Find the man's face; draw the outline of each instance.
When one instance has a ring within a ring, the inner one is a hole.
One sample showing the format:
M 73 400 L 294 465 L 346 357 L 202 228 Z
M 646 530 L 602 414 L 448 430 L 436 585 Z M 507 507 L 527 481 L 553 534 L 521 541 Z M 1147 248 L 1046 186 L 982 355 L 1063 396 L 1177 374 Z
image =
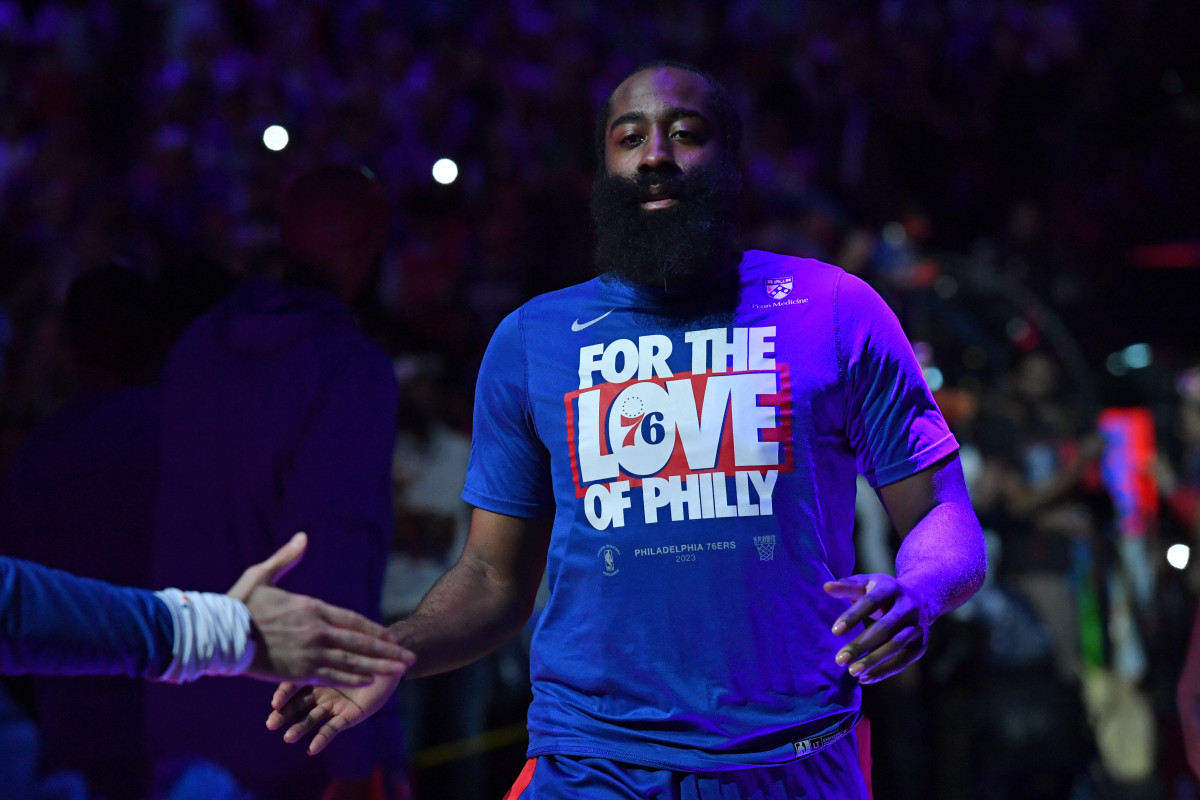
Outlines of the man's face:
M 633 179 L 640 175 L 668 178 L 682 176 L 695 167 L 716 163 L 722 156 L 721 132 L 708 102 L 708 86 L 702 77 L 688 71 L 671 68 L 658 68 L 636 73 L 621 84 L 613 94 L 605 147 L 605 172 Z M 669 207 L 677 202 L 658 183 L 642 206 L 647 212 Z
M 622 83 L 613 94 L 605 129 L 604 172 L 594 183 L 592 212 L 596 236 L 595 258 L 599 269 L 630 281 L 649 284 L 668 284 L 681 278 L 709 274 L 726 265 L 734 250 L 736 212 L 741 176 L 725 156 L 720 128 L 709 98 L 709 88 L 704 78 L 685 70 L 661 66 L 637 73 Z

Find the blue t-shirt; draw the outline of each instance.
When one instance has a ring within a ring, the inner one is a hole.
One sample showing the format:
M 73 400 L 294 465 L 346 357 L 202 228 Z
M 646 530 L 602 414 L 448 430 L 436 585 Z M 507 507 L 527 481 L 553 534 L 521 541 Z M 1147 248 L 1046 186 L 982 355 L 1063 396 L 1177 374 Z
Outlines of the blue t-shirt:
M 957 450 L 896 317 L 877 294 L 859 279 L 821 262 L 750 250 L 741 261 L 737 307 L 719 314 L 681 315 L 661 291 L 602 278 L 533 299 L 504 320 L 493 336 L 479 374 L 472 455 L 463 498 L 479 508 L 516 517 L 554 516 L 547 568 L 550 597 L 534 632 L 531 657 L 530 756 L 550 753 L 593 756 L 668 769 L 697 771 L 781 763 L 813 752 L 857 717 L 859 685 L 833 658 L 850 636 L 834 637 L 829 628 L 847 604 L 824 593 L 822 584 L 854 572 L 852 535 L 856 472 L 878 487 L 910 476 Z

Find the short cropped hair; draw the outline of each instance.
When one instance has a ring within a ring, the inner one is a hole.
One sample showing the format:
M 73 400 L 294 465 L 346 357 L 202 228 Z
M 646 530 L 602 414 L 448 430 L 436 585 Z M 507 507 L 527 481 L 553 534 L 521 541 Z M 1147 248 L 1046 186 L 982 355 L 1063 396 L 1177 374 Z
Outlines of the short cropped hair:
M 622 79 L 621 83 L 633 75 L 646 70 L 665 67 L 687 71 L 704 79 L 708 87 L 707 99 L 715 115 L 720 131 L 724 157 L 733 164 L 741 164 L 742 121 L 724 85 L 711 74 L 689 63 L 670 59 L 661 59 L 644 64 L 631 72 Z M 613 93 L 610 93 L 598 113 L 594 129 L 594 143 L 597 166 L 600 171 L 604 170 L 608 120 L 612 113 Z

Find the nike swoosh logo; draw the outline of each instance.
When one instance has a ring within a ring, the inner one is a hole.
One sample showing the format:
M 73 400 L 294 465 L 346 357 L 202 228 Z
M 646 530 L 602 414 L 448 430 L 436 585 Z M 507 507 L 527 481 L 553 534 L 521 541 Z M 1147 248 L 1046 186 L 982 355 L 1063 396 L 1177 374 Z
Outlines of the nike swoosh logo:
M 578 332 L 603 319 L 613 312 L 616 309 L 611 309 L 604 314 L 589 321 L 581 323 L 576 319 L 572 324 L 570 329 L 574 332 Z

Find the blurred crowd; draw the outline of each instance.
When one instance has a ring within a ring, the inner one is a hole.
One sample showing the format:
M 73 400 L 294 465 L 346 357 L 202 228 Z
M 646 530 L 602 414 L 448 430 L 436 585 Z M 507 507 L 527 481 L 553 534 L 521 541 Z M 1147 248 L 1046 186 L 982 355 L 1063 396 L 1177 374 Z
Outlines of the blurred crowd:
M 733 89 L 747 121 L 748 243 L 832 260 L 857 271 L 920 275 L 923 263 L 891 245 L 902 233 L 915 245 L 988 261 L 1070 314 L 1095 305 L 1130 245 L 1159 241 L 1195 229 L 1193 211 L 1200 206 L 1200 153 L 1194 145 L 1200 110 L 1194 54 L 1197 12 L 1190 3 L 984 0 L 980 2 L 565 2 L 318 2 L 49 0 L 0 2 L 0 216 L 1 294 L 14 339 L 4 410 L 42 414 L 70 390 L 53 363 L 53 317 L 72 276 L 118 257 L 171 282 L 178 296 L 218 268 L 240 275 L 274 269 L 274 206 L 281 185 L 306 166 L 325 161 L 365 163 L 380 177 L 394 206 L 392 238 L 372 304 L 371 325 L 391 346 L 441 350 L 465 373 L 498 319 L 531 294 L 590 274 L 587 203 L 594 167 L 590 133 L 596 107 L 619 78 L 643 60 L 675 56 L 709 67 Z M 433 182 L 429 168 L 441 156 L 456 161 L 460 177 L 449 187 Z M 290 131 L 289 146 L 273 153 L 261 141 L 270 124 Z
M 1128 271 L 1133 247 L 1194 238 L 1200 225 L 1200 8 L 1189 2 L 1046 0 L 880 0 L 876 2 L 447 0 L 436 2 L 221 0 L 0 0 L 0 466 L 31 430 L 89 385 L 64 335 L 67 288 L 89 272 L 116 265 L 137 273 L 141 352 L 132 383 L 154 385 L 155 369 L 186 325 L 243 279 L 284 269 L 275 222 L 280 190 L 301 171 L 326 161 L 367 166 L 386 190 L 392 221 L 378 275 L 355 309 L 362 326 L 394 360 L 401 393 L 395 472 L 397 528 L 384 613 L 400 616 L 462 546 L 463 514 L 455 493 L 421 488 L 432 473 L 445 491 L 464 464 L 476 363 L 495 324 L 528 297 L 591 275 L 588 199 L 595 170 L 593 114 L 615 82 L 643 61 L 670 56 L 702 65 L 727 83 L 746 121 L 746 245 L 831 261 L 869 280 L 898 312 L 963 447 L 974 499 L 993 551 L 989 586 L 942 628 L 943 637 L 917 669 L 866 694 L 875 726 L 876 797 L 1197 797 L 1180 744 L 1173 697 L 1200 575 L 1166 566 L 1168 544 L 1200 544 L 1200 382 L 1195 341 L 1168 326 L 1188 311 L 1115 307 L 1107 292 Z M 458 739 L 482 733 L 507 694 L 520 693 L 520 653 L 509 652 L 441 688 L 441 698 L 401 698 L 412 750 L 423 710 L 458 696 L 464 709 L 439 723 Z M 866 501 L 859 519 L 863 558 L 885 558 L 895 546 Z M 429 171 L 439 157 L 457 163 L 457 181 L 439 185 Z M 287 147 L 268 150 L 262 133 L 273 124 L 289 131 Z

